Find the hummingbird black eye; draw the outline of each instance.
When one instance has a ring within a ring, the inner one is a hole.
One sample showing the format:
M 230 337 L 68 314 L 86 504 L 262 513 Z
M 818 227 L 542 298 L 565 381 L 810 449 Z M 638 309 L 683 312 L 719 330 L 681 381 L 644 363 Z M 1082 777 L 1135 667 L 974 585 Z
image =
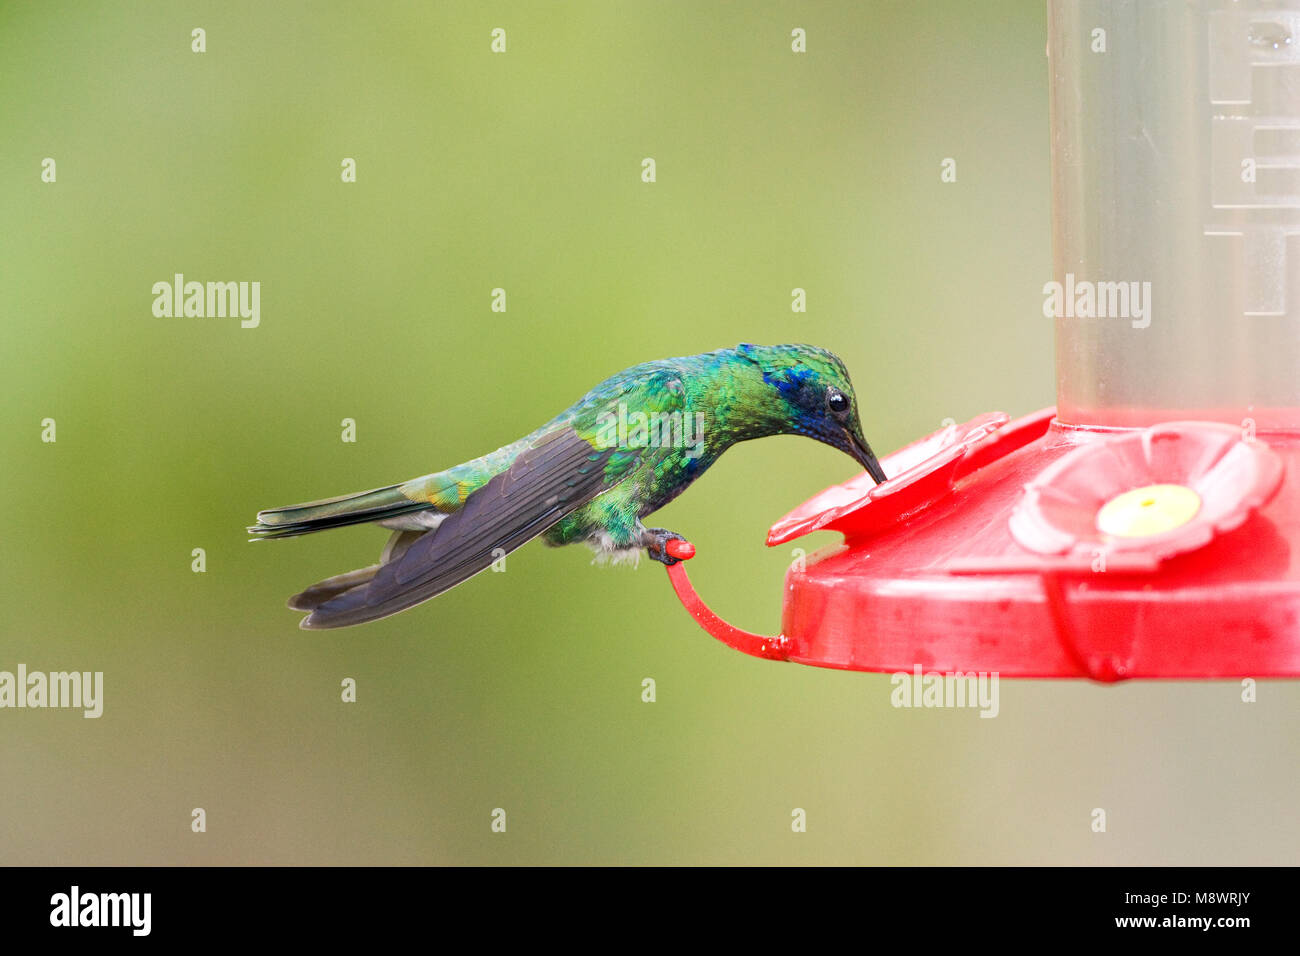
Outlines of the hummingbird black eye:
M 827 396 L 827 401 L 828 407 L 833 414 L 842 414 L 849 409 L 849 401 L 845 395 L 837 389 L 832 387 L 828 389 Z

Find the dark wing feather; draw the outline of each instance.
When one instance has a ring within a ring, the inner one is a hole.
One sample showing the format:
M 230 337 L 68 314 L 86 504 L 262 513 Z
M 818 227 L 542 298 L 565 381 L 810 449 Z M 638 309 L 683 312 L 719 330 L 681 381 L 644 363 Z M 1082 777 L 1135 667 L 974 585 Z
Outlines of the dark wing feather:
M 399 558 L 419 538 L 434 531 L 401 530 L 395 532 L 388 541 L 377 564 L 333 576 L 315 584 L 289 599 L 288 605 L 291 609 L 310 612 L 330 600 L 344 593 L 369 583 L 383 565 Z
M 422 535 L 398 558 L 382 566 L 369 583 L 348 591 L 318 606 L 301 624 L 306 629 L 334 628 L 367 622 L 405 610 L 446 591 L 492 565 L 496 548 L 508 553 L 532 539 L 606 489 L 605 463 L 612 449 L 597 450 L 568 425 L 546 434 L 517 457 L 511 467 L 471 494 L 462 508 L 446 518 L 435 532 Z

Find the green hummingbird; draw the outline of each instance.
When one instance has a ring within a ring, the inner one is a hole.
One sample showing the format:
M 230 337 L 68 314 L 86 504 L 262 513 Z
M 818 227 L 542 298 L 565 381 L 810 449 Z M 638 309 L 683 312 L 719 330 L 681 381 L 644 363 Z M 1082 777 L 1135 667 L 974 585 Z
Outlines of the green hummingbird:
M 641 520 L 678 496 L 736 442 L 780 434 L 801 434 L 847 452 L 879 483 L 886 477 L 863 435 L 855 395 L 843 362 L 831 352 L 810 345 L 740 346 L 633 366 L 599 384 L 576 403 L 527 436 L 472 461 L 402 483 L 337 498 L 261 511 L 249 532 L 257 539 L 295 536 L 352 524 L 375 523 L 394 531 L 376 564 L 325 579 L 289 599 L 289 608 L 310 612 L 300 625 L 308 630 L 341 627 L 380 619 L 435 597 L 491 566 L 494 561 L 540 535 L 553 547 L 583 541 L 606 559 L 638 558 L 641 552 L 669 566 L 694 551 L 680 534 L 644 526 Z

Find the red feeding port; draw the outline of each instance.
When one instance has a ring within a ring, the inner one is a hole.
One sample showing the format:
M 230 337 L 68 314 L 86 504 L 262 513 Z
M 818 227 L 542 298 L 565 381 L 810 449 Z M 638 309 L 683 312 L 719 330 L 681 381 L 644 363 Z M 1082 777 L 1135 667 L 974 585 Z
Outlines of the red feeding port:
M 995 672 L 1006 677 L 1169 678 L 1300 677 L 1300 269 L 1300 178 L 1242 178 L 1239 160 L 1268 144 L 1271 168 L 1300 169 L 1300 139 L 1279 140 L 1277 129 L 1300 129 L 1300 93 L 1275 66 L 1300 67 L 1300 44 L 1255 44 L 1271 13 L 1156 0 L 1142 4 L 1049 0 L 1055 277 L 1044 288 L 1044 313 L 1056 318 L 1057 407 L 1013 421 L 998 412 L 944 427 L 883 459 L 888 480 L 877 487 L 866 473 L 817 495 L 771 526 L 767 544 L 779 547 L 817 529 L 840 532 L 845 540 L 795 563 L 786 575 L 781 635 L 769 637 L 738 630 L 717 618 L 693 591 L 683 562 L 668 568 L 674 589 L 699 624 L 730 646 L 759 657 L 864 671 Z M 1087 48 L 1099 5 L 1113 34 L 1126 39 L 1100 58 Z

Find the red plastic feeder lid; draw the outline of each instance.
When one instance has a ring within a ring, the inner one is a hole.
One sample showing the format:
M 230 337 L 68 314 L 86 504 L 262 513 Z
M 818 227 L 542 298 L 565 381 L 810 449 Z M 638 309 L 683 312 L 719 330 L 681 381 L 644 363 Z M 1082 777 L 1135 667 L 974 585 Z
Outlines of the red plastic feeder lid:
M 959 471 L 970 471 L 966 458 L 987 439 L 1010 421 L 1005 413 L 992 411 L 963 424 L 951 424 L 885 457 L 881 464 L 889 480 L 878 485 L 865 470 L 859 477 L 827 489 L 805 502 L 771 526 L 767 539 L 768 547 L 776 546 L 817 530 L 861 530 L 891 521 L 923 506 L 950 491 Z M 1046 419 L 1036 428 L 1039 413 L 1030 429 L 1035 438 L 1046 428 Z M 868 515 L 860 514 L 868 505 L 883 502 Z
M 865 474 L 815 496 L 771 527 L 768 544 L 780 544 L 817 529 L 840 530 L 846 544 L 823 549 L 787 573 L 782 635 L 771 637 L 743 631 L 719 619 L 695 593 L 680 562 L 668 569 L 674 588 L 697 622 L 730 646 L 758 656 L 847 669 L 911 673 L 915 667 L 942 673 L 985 671 L 1009 677 L 1085 677 L 1107 681 L 1136 677 L 1300 676 L 1300 545 L 1300 487 L 1278 494 L 1300 475 L 1300 436 L 1280 433 L 1260 442 L 1231 426 L 1206 422 L 1170 422 L 1142 430 L 1104 431 L 1062 425 L 1049 409 L 1013 422 L 997 412 L 940 430 L 882 460 L 890 480 L 876 487 Z

